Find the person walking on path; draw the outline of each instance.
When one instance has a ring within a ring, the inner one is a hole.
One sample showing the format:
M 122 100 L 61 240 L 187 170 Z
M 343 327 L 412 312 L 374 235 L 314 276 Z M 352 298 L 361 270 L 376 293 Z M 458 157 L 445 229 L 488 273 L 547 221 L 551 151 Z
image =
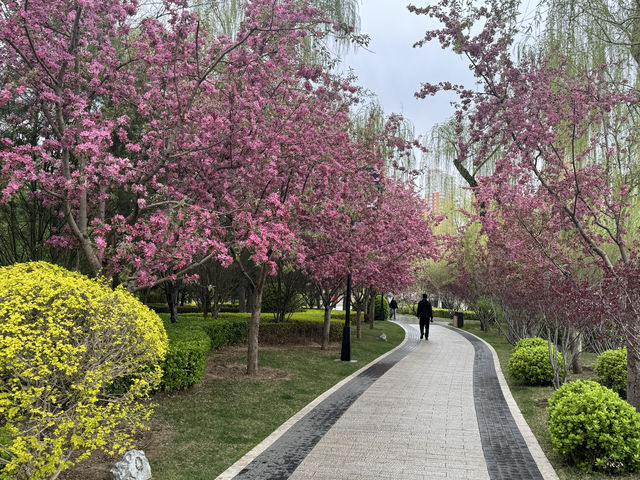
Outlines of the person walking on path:
M 427 300 L 427 294 L 423 294 L 422 300 L 418 303 L 417 312 L 417 317 L 419 318 L 420 332 L 420 339 L 425 338 L 425 340 L 428 340 L 429 332 L 429 326 L 433 319 L 433 312 L 431 303 Z
M 396 320 L 396 314 L 398 306 L 397 302 L 396 302 L 395 298 L 392 298 L 391 302 L 389 303 L 390 311 L 390 318 L 393 318 L 391 319 Z

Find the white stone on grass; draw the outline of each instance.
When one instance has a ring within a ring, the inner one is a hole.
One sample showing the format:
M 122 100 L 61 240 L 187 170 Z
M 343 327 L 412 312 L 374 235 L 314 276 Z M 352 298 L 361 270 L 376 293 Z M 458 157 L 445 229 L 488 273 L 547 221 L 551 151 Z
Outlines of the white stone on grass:
M 117 462 L 110 472 L 112 480 L 148 480 L 152 478 L 150 466 L 148 461 L 143 451 L 139 450 L 130 450 L 124 454 L 123 460 Z

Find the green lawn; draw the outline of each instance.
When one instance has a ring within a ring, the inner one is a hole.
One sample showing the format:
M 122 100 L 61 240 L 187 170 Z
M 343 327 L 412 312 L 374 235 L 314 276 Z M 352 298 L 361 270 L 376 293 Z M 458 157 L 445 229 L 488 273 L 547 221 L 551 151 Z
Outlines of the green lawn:
M 546 411 L 547 401 L 553 392 L 552 387 L 535 387 L 523 385 L 514 380 L 508 373 L 507 368 L 509 357 L 513 348 L 495 329 L 488 332 L 482 332 L 478 321 L 464 321 L 464 329 L 482 338 L 493 346 L 500 360 L 501 368 L 513 396 L 526 420 L 544 452 L 556 471 L 561 480 L 591 480 L 608 478 L 623 479 L 640 479 L 640 474 L 626 475 L 619 475 L 611 478 L 601 474 L 586 473 L 566 464 L 563 458 L 553 450 L 551 440 L 547 426 L 547 415 Z M 584 373 L 577 375 L 571 373 L 568 380 L 583 379 L 594 379 L 593 367 L 597 356 L 592 353 L 582 353 L 581 358 Z
M 322 351 L 315 345 L 261 348 L 259 355 L 260 379 L 250 379 L 241 373 L 246 363 L 246 346 L 226 348 L 212 353 L 203 381 L 189 391 L 173 394 L 158 394 L 154 400 L 158 405 L 152 419 L 151 443 L 144 449 L 150 461 L 155 480 L 212 480 L 303 407 L 333 385 L 400 343 L 404 337 L 404 330 L 391 322 L 377 322 L 373 331 L 365 325 L 362 340 L 355 340 L 355 329 L 352 334 L 352 357 L 358 363 L 344 363 L 336 360 L 340 355 L 340 345 L 332 345 L 328 351 Z M 386 342 L 378 338 L 384 331 L 388 337 Z

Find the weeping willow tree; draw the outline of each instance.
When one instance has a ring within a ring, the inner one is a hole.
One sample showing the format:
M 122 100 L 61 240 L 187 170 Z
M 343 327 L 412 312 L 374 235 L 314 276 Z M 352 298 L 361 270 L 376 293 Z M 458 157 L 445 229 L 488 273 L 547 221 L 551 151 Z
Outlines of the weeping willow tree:
M 301 54 L 311 63 L 331 64 L 335 58 L 347 52 L 355 43 L 362 42 L 366 43 L 366 36 L 357 36 L 360 26 L 359 8 L 360 0 L 312 0 L 312 6 L 324 12 L 329 22 L 328 28 L 333 28 L 333 23 L 343 27 L 329 38 L 329 43 L 321 43 L 316 39 L 308 36 Z M 231 38 L 235 36 L 243 19 L 243 6 L 246 0 L 195 0 L 193 6 L 206 30 L 214 34 L 223 34 Z
M 415 174 L 419 167 L 416 153 L 417 147 L 412 148 L 408 146 L 416 142 L 415 128 L 409 120 L 396 114 L 386 115 L 383 108 L 377 100 L 372 100 L 357 111 L 352 112 L 353 127 L 352 132 L 355 138 L 367 145 L 377 145 L 378 154 L 384 161 L 385 174 L 393 177 L 400 182 L 407 183 L 414 182 Z M 381 138 L 394 139 L 390 143 L 378 141 Z M 402 144 L 404 148 L 397 148 Z
M 640 60 L 640 3 L 636 0 L 542 0 L 540 8 L 543 13 L 538 14 L 537 30 L 541 33 L 529 36 L 537 45 L 539 51 L 547 54 L 556 51 L 586 66 L 596 66 L 605 64 L 619 69 L 618 73 L 631 74 L 635 77 Z
M 569 67 L 574 69 L 577 75 L 586 70 L 604 67 L 613 88 L 625 81 L 640 92 L 640 0 L 543 0 L 540 7 L 545 8 L 546 14 L 540 17 L 536 44 L 525 43 L 523 50 L 548 58 L 560 54 L 566 59 Z M 630 190 L 630 205 L 628 222 L 629 240 L 637 239 L 640 223 L 640 204 L 638 197 L 640 182 L 640 112 L 637 104 L 616 107 L 612 113 L 627 120 L 618 124 L 615 130 L 604 131 L 601 125 L 593 125 L 591 135 L 618 147 L 618 155 L 628 156 L 627 161 L 595 153 L 585 161 L 601 164 L 610 175 L 612 189 L 617 192 L 623 184 Z
M 448 122 L 436 125 L 431 131 L 427 143 L 427 149 L 422 155 L 420 164 L 421 180 L 421 188 L 427 195 L 440 194 L 440 206 L 449 201 L 449 207 L 465 208 L 469 207 L 471 200 L 471 194 L 468 187 L 477 187 L 477 179 L 479 175 L 491 175 L 495 166 L 495 159 L 499 152 L 495 151 L 490 154 L 479 164 L 474 164 L 475 153 L 472 148 L 466 155 L 462 155 L 459 145 L 461 135 L 466 135 L 466 129 L 459 130 L 456 118 L 451 118 Z M 456 221 L 462 221 L 456 217 Z M 451 213 L 456 209 L 452 208 Z

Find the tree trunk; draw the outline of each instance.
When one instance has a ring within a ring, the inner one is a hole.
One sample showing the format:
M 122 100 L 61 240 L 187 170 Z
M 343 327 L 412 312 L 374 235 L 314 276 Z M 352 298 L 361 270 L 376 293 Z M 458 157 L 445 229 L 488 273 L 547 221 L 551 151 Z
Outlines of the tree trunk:
M 324 312 L 323 334 L 322 339 L 321 350 L 326 350 L 329 345 L 330 331 L 331 311 L 331 306 L 325 306 Z
M 165 282 L 164 287 L 165 294 L 170 314 L 170 319 L 171 323 L 177 323 L 178 319 L 178 296 L 180 289 L 178 282 L 167 281 L 169 282 Z
M 356 311 L 356 338 L 361 340 L 362 336 L 362 312 L 359 307 Z
M 142 290 L 141 297 L 141 301 L 146 305 L 148 305 L 148 299 L 150 291 L 150 288 L 146 288 Z
M 246 292 L 244 285 L 239 286 L 237 292 L 238 294 L 238 298 L 239 312 L 244 313 L 248 312 L 247 311 Z
M 627 402 L 636 408 L 637 411 L 640 411 L 640 360 L 638 353 L 632 345 L 627 345 Z
M 247 340 L 248 344 L 247 367 L 247 376 L 256 376 L 258 368 L 258 349 L 259 327 L 261 310 L 262 296 L 267 273 L 266 267 L 262 266 L 259 270 L 254 289 L 251 293 L 250 297 L 251 303 L 251 318 L 248 330 Z
M 572 351 L 573 351 L 571 367 L 574 374 L 582 373 L 581 355 L 582 349 L 582 337 L 578 331 L 575 328 L 571 327 L 570 332 L 572 342 L 571 347 Z
M 208 317 L 210 310 L 211 304 L 209 291 L 206 285 L 200 285 L 199 288 L 200 301 L 202 306 L 203 312 L 203 318 L 206 320 Z
M 633 18 L 632 22 L 632 26 L 630 38 L 630 51 L 632 56 L 636 62 L 637 65 L 640 65 L 640 5 L 638 1 L 633 2 L 634 6 L 632 12 L 631 18 Z
M 246 304 L 246 311 L 252 311 L 252 306 L 254 303 L 253 295 L 254 297 L 254 291 L 250 289 L 245 289 L 245 293 L 246 301 L 245 306 Z
M 208 294 L 204 296 L 203 297 L 202 299 L 203 317 L 205 321 L 208 317 L 210 311 L 211 303 Z
M 374 329 L 375 309 L 375 305 L 376 295 L 375 291 L 371 291 L 370 293 L 369 308 L 369 321 L 370 329 Z
M 209 297 L 210 308 L 212 304 L 213 306 L 212 313 L 212 317 L 217 320 L 221 305 L 222 302 L 220 296 L 218 293 L 214 293 L 213 297 L 213 303 Z

